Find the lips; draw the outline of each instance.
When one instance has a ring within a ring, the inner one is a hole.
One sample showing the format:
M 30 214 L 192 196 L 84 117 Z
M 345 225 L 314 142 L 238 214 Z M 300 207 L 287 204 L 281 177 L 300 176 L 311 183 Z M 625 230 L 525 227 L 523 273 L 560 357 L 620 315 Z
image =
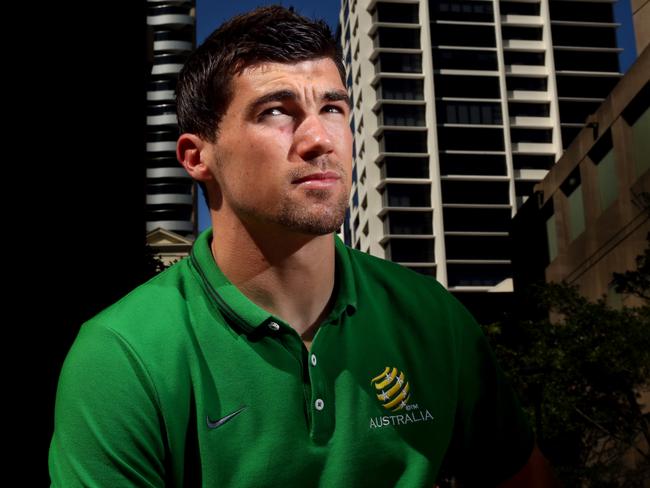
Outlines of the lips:
M 297 184 L 314 182 L 315 183 L 323 183 L 334 182 L 340 179 L 341 177 L 338 173 L 330 171 L 325 172 L 318 172 L 307 175 L 293 180 L 292 183 Z

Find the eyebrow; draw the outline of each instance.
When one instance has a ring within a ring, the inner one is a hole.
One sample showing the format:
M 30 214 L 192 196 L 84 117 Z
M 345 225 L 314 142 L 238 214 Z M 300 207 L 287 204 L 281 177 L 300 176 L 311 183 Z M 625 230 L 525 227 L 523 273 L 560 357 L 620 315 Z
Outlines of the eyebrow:
M 332 102 L 339 101 L 345 101 L 349 108 L 351 105 L 351 101 L 346 91 L 340 90 L 331 90 L 333 91 L 328 91 L 322 96 L 323 100 Z
M 297 93 L 291 90 L 286 89 L 282 89 L 261 96 L 250 103 L 247 108 L 246 112 L 249 117 L 254 116 L 258 108 L 263 105 L 271 102 L 284 101 L 294 101 L 298 99 Z M 351 102 L 347 92 L 340 90 L 331 90 L 324 93 L 321 98 L 322 101 L 332 102 L 341 101 L 345 101 L 350 108 Z

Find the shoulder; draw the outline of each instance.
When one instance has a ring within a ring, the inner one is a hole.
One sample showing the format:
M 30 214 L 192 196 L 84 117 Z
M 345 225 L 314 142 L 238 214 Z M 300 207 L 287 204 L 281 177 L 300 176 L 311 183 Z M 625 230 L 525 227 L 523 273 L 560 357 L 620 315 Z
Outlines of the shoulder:
M 182 348 L 188 341 L 188 333 L 190 318 L 188 295 L 197 294 L 194 288 L 200 288 L 197 280 L 193 278 L 188 260 L 184 259 L 133 290 L 122 298 L 82 324 L 68 356 L 108 355 L 115 354 L 131 358 L 129 362 L 164 364 L 172 364 L 175 356 L 181 357 Z
M 170 328 L 187 314 L 187 301 L 188 289 L 198 286 L 193 278 L 188 259 L 184 259 L 134 289 L 116 302 L 106 308 L 89 320 L 86 324 L 101 324 L 116 333 L 130 338 L 135 334 L 145 334 L 150 331 L 155 330 L 156 335 L 164 335 L 171 332 Z
M 378 294 L 386 293 L 399 303 L 404 303 L 408 305 L 416 305 L 420 308 L 429 309 L 435 309 L 446 314 L 467 314 L 466 310 L 449 291 L 444 288 L 434 277 L 419 273 L 396 263 L 370 255 L 346 246 L 358 291 L 362 295 L 376 296 Z

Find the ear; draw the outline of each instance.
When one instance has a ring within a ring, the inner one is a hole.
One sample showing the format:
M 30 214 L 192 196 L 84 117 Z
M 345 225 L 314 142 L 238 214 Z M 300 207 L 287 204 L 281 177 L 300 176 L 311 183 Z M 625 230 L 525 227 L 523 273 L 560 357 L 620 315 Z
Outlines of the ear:
M 184 133 L 178 138 L 176 151 L 177 159 L 191 177 L 195 180 L 205 182 L 215 180 L 207 162 L 212 158 L 212 145 L 194 134 Z

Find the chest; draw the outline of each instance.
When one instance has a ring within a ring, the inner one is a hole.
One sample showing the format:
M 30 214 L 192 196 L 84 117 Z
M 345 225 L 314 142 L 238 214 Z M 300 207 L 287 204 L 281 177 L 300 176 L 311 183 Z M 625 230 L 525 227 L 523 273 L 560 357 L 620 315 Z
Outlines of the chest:
M 281 333 L 252 343 L 240 340 L 225 348 L 196 370 L 192 379 L 196 401 L 196 439 L 186 441 L 198 443 L 202 479 L 211 479 L 210 484 L 230 483 L 234 486 L 279 486 L 283 484 L 311 486 L 340 486 L 343 479 L 350 486 L 420 486 L 424 483 L 432 484 L 450 442 L 455 410 L 455 361 L 449 347 L 442 347 L 447 340 L 444 335 L 435 341 L 430 331 L 418 331 L 419 324 L 392 324 L 371 315 L 363 320 L 326 325 L 319 330 L 308 352 L 297 334 Z

